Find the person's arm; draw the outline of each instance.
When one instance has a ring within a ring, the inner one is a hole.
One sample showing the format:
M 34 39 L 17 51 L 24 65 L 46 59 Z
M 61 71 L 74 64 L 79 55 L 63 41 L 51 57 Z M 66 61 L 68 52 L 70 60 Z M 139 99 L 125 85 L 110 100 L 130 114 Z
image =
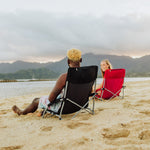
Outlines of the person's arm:
M 97 87 L 96 88 L 97 91 L 95 92 L 98 93 L 99 96 L 101 94 L 101 90 L 97 90 L 100 89 L 101 89 L 103 85 L 103 83 L 102 83 Z
M 96 90 L 98 90 L 97 93 L 100 94 L 100 90 L 97 89 L 101 89 L 103 85 L 103 81 L 100 85 L 96 86 Z M 94 87 L 93 85 L 91 93 L 94 93 Z
M 95 88 L 97 89 L 101 89 L 103 85 L 103 83 L 100 84 L 100 85 Z
M 65 85 L 67 76 L 67 73 L 63 74 L 60 76 L 56 82 L 56 83 L 53 89 L 50 94 L 48 99 L 49 99 L 50 102 L 53 102 L 56 98 L 61 92 Z

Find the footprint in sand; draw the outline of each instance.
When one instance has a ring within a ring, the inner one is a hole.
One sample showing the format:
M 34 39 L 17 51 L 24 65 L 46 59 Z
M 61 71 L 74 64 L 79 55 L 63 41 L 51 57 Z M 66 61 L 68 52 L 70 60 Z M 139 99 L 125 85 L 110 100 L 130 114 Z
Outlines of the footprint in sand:
M 51 126 L 46 126 L 48 127 L 44 126 L 40 128 L 42 131 L 51 131 L 53 127 Z
M 85 115 L 87 116 L 81 116 L 80 119 L 83 120 L 89 120 L 91 116 L 87 115 L 89 116 Z
M 131 102 L 126 102 L 122 104 L 123 106 L 123 108 L 133 108 L 134 106 L 129 103 Z
M 128 128 L 132 129 L 137 130 L 135 131 L 143 129 L 143 123 L 145 128 L 149 128 L 150 126 L 150 121 L 141 122 L 141 120 L 135 120 L 133 121 L 132 121 L 128 123 L 122 123 L 119 125 L 118 123 L 118 127 L 121 127 L 119 126 L 127 128 L 130 129 Z
M 144 121 L 146 122 L 139 120 L 135 120 L 128 123 L 120 123 L 110 128 L 105 128 L 102 130 L 102 134 L 105 139 L 105 144 L 109 145 L 118 146 L 123 146 L 124 144 L 124 149 L 126 150 L 131 149 L 135 150 L 139 150 L 139 148 L 135 147 L 131 147 L 128 145 L 139 145 L 146 144 L 144 145 L 149 146 L 150 136 L 150 130 L 148 130 L 150 127 L 150 121 Z
M 142 100 L 138 101 L 138 103 L 149 104 L 150 104 L 150 100 Z
M 72 146 L 79 146 L 84 145 L 89 142 L 90 142 L 92 141 L 88 138 L 83 136 L 83 137 L 80 138 L 75 140 L 72 144 L 74 145 Z
M 89 114 L 83 114 L 85 115 L 80 115 L 80 119 L 83 120 L 89 120 L 93 115 Z M 94 116 L 95 115 L 98 115 L 101 111 L 105 110 L 101 108 L 97 108 L 94 112 Z M 81 113 L 85 113 L 87 112 L 83 112 Z
M 90 114 L 82 114 L 84 115 L 80 115 L 78 118 L 81 120 L 88 120 L 94 115 Z M 86 113 L 86 112 L 85 111 L 85 113 Z
M 19 145 L 17 146 L 12 146 L 4 147 L 0 147 L 0 150 L 17 150 L 22 148 L 23 146 L 24 145 Z
M 91 139 L 84 136 L 81 137 L 76 139 L 77 140 L 72 140 L 72 142 L 68 142 L 63 144 L 60 144 L 62 145 L 57 148 L 60 150 L 72 149 L 74 146 L 74 150 L 76 146 L 76 149 L 88 149 L 90 148 L 86 146 L 89 145 L 91 143 Z
M 150 130 L 144 130 L 146 131 L 142 131 L 139 135 L 138 138 L 141 140 L 148 140 L 149 139 L 150 141 Z
M 118 148 L 118 144 L 117 146 L 116 144 L 117 147 L 113 148 L 109 148 L 109 149 L 110 150 L 145 150 L 141 148 L 139 148 L 139 146 L 135 146 L 133 145 L 129 146 L 125 146 Z M 104 150 L 108 150 L 108 147 L 107 149 Z M 148 150 L 148 149 L 147 148 L 147 150 Z
M 150 116 L 150 111 L 148 110 L 144 110 L 146 111 L 142 111 L 138 112 L 149 116 Z
M 97 108 L 95 111 L 95 115 L 99 114 L 100 112 L 104 110 L 104 108 Z
M 0 115 L 3 115 L 8 113 L 10 111 L 8 110 L 0 110 Z
M 105 128 L 104 130 L 103 128 L 103 133 L 102 134 L 104 138 L 114 139 L 117 138 L 128 137 L 130 133 L 130 131 L 126 129 L 113 129 Z
M 0 106 L 4 105 L 6 103 L 0 103 Z
M 0 128 L 7 128 L 7 126 L 0 126 Z
M 90 125 L 89 123 L 76 122 L 72 122 L 68 124 L 67 123 L 67 127 L 71 129 L 75 129 L 79 127 L 86 127 Z

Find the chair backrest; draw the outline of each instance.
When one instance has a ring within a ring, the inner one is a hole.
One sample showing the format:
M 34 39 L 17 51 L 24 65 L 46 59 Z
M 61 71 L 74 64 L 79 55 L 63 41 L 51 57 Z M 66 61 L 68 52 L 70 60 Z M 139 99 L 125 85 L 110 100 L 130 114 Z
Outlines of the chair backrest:
M 86 67 L 73 68 L 69 68 L 68 71 L 66 83 L 66 86 L 64 92 L 64 99 L 69 99 L 74 102 L 81 106 L 83 106 L 87 103 L 89 99 L 89 95 L 91 94 L 92 87 L 97 78 L 98 66 L 84 66 Z M 64 107 L 62 113 L 62 114 L 66 114 L 75 112 L 81 109 L 76 105 L 67 100 L 65 100 Z M 87 104 L 86 108 L 88 106 Z
M 100 97 L 104 99 L 108 99 L 112 97 L 114 92 L 118 97 L 119 95 L 119 94 L 121 91 L 124 81 L 125 73 L 125 69 L 108 69 L 110 70 L 106 70 L 105 73 L 103 81 L 103 88 L 107 89 L 108 90 L 103 90 L 101 93 Z M 114 97 L 116 97 L 115 94 Z M 110 91 L 112 92 L 109 92 Z

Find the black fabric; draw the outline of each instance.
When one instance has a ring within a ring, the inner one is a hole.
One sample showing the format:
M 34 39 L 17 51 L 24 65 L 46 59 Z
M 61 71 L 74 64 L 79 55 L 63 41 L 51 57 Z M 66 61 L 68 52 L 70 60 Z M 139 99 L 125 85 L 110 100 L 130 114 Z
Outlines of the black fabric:
M 67 87 L 66 97 L 64 97 L 65 103 L 62 113 L 62 114 L 66 114 L 73 113 L 80 110 L 81 108 L 72 103 L 65 99 L 69 99 L 74 102 L 81 106 L 83 106 L 88 102 L 90 94 L 91 94 L 92 87 L 97 77 L 98 66 L 87 66 L 85 67 L 74 68 L 70 68 L 68 69 L 67 80 L 68 85 Z M 85 106 L 88 107 L 88 105 Z
M 68 71 L 67 77 L 67 81 L 70 81 L 68 82 L 79 84 L 88 83 L 95 80 L 97 77 L 97 73 L 98 67 L 96 66 L 87 66 L 85 67 L 73 68 L 69 68 Z
M 69 99 L 74 102 L 81 106 L 84 106 L 87 102 L 89 100 L 89 96 L 91 92 L 94 81 L 93 82 L 82 84 L 74 84 L 70 83 L 68 84 L 68 88 L 67 92 L 66 99 Z M 73 113 L 81 109 L 81 108 L 76 105 L 71 103 L 70 101 L 66 100 L 65 99 L 65 104 L 63 110 L 62 114 L 63 113 L 64 114 Z M 86 105 L 85 108 L 89 106 L 87 105 Z

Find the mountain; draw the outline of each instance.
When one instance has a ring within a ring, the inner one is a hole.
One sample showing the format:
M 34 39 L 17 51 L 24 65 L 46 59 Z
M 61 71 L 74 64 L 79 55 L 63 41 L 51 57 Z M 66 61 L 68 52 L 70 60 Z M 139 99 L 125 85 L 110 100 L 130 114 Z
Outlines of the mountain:
M 150 59 L 150 55 L 142 56 L 144 57 L 134 59 L 128 56 L 107 55 L 98 55 L 91 53 L 87 53 L 82 56 L 83 59 L 82 60 L 81 66 L 93 65 L 97 65 L 100 66 L 100 62 L 104 59 L 109 59 L 113 66 L 113 68 L 125 68 L 126 70 L 126 75 L 129 76 L 150 76 L 150 64 L 149 66 Z M 23 70 L 31 69 L 46 68 L 56 73 L 62 73 L 66 72 L 68 67 L 67 62 L 67 57 L 65 57 L 65 58 L 57 62 L 52 62 L 43 64 L 37 63 L 32 63 L 20 61 L 17 61 L 11 64 L 7 63 L 0 63 L 0 73 L 15 73 L 16 71 Z M 100 75 L 100 72 L 99 73 Z
M 88 53 L 82 56 L 83 59 L 82 60 L 81 66 L 92 65 L 98 65 L 100 67 L 100 62 L 104 59 L 109 59 L 112 64 L 113 68 L 125 68 L 126 70 L 126 76 L 150 76 L 150 65 L 148 65 L 150 61 L 150 55 L 149 55 L 139 58 L 134 59 L 128 56 L 124 56 L 108 55 L 97 55 L 90 53 Z M 64 59 L 56 63 L 48 65 L 45 67 L 47 68 L 54 71 L 61 73 L 66 72 L 68 67 L 67 62 L 67 58 L 64 58 Z M 99 70 L 99 76 L 100 74 L 100 69 Z
M 127 69 L 130 68 L 131 64 L 133 64 L 134 61 L 135 60 L 128 56 L 124 56 L 108 55 L 97 55 L 90 53 L 88 53 L 82 56 L 82 61 L 81 66 L 93 65 L 97 65 L 100 66 L 100 62 L 104 59 L 109 59 L 112 64 L 114 68 L 123 68 Z M 67 62 L 67 57 L 62 60 L 58 62 L 54 63 L 52 63 L 46 66 L 46 68 L 47 68 L 54 71 L 61 73 L 66 72 L 68 67 Z
M 15 73 L 16 71 L 30 69 L 35 69 L 45 67 L 50 64 L 51 64 L 51 62 L 47 63 L 42 63 L 44 64 L 38 63 L 33 63 L 21 61 L 17 61 L 11 64 L 9 63 L 0 63 L 0 73 Z

